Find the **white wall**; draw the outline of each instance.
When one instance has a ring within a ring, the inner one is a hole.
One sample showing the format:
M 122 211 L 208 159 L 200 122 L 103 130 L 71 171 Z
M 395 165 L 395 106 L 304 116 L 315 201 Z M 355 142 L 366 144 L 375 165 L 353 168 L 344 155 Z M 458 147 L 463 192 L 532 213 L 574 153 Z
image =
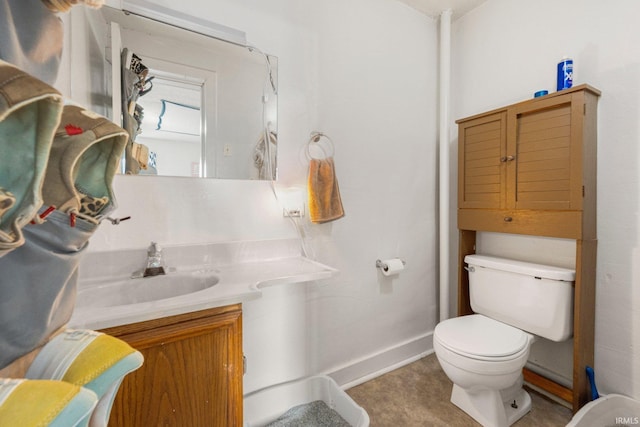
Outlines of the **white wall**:
M 608 2 L 597 0 L 490 0 L 455 22 L 453 40 L 453 118 L 457 119 L 532 97 L 535 91 L 543 89 L 555 91 L 556 63 L 566 54 L 574 59 L 574 85 L 588 83 L 603 91 L 599 103 L 598 134 L 598 241 L 595 370 L 600 392 L 617 392 L 640 398 L 640 279 L 639 221 L 638 217 L 640 185 L 639 169 L 640 93 L 640 45 L 636 30 L 640 4 L 635 0 Z M 454 152 L 457 141 L 454 133 L 451 143 Z
M 304 286 L 287 286 L 267 290 L 263 299 L 244 304 L 244 341 L 250 367 L 244 383 L 246 392 L 277 382 L 319 372 L 333 372 L 340 383 L 347 383 L 430 350 L 430 336 L 437 319 L 436 189 L 437 22 L 393 0 L 273 0 L 258 2 L 247 0 L 182 0 L 181 11 L 245 31 L 250 42 L 279 59 L 279 188 L 305 187 L 308 162 L 303 154 L 311 131 L 323 131 L 335 142 L 335 162 L 346 216 L 335 223 L 312 225 L 305 216 L 302 222 L 310 250 L 318 260 L 341 270 L 339 277 Z M 105 223 L 91 241 L 91 252 L 146 247 L 151 239 L 170 244 L 293 237 L 296 232 L 274 200 L 267 182 L 175 179 L 119 176 L 114 183 L 120 206 L 116 215 L 133 217 L 116 227 Z M 375 267 L 375 259 L 399 256 L 407 261 L 407 269 L 396 278 L 384 278 Z M 157 1 L 170 8 L 173 1 Z
M 336 145 L 336 161 L 346 214 L 345 218 L 334 223 L 310 228 L 314 248 L 320 259 L 344 272 L 339 278 L 311 290 L 309 297 L 312 330 L 316 333 L 312 355 L 317 355 L 316 366 L 321 369 L 344 365 L 368 355 L 379 353 L 430 334 L 435 326 L 437 315 L 436 169 L 437 39 L 437 23 L 396 2 L 363 0 L 338 1 L 316 3 L 314 16 L 318 23 L 317 105 L 317 129 L 329 134 Z M 397 256 L 406 260 L 408 269 L 396 278 L 384 278 L 374 267 L 376 259 Z

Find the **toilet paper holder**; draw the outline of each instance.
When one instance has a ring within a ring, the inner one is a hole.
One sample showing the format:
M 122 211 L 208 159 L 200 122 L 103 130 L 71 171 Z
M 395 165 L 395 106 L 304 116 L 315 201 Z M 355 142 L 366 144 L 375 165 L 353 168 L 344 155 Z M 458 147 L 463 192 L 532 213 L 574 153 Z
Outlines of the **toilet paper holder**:
M 376 262 L 376 267 L 386 271 L 387 269 L 388 271 L 388 266 L 386 263 L 379 259 L 377 259 Z M 407 264 L 406 263 L 404 260 L 399 260 L 402 262 L 403 266 Z

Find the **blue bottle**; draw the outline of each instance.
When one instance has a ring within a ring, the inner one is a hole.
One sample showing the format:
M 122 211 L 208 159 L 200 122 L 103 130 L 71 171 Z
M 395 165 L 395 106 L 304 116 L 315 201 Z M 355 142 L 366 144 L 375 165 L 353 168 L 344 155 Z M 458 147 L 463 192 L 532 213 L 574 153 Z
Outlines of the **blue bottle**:
M 573 59 L 565 57 L 558 63 L 557 68 L 557 90 L 559 91 L 565 89 L 571 88 L 573 83 Z

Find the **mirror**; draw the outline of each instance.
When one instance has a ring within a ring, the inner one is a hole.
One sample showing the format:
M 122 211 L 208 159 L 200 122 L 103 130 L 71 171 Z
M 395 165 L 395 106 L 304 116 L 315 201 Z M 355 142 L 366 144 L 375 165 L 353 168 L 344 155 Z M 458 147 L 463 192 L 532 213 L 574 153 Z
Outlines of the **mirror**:
M 100 73 L 111 79 L 112 101 L 103 96 L 103 111 L 115 121 L 114 116 L 121 116 L 123 126 L 132 135 L 122 172 L 129 174 L 238 179 L 276 179 L 277 129 L 277 58 L 255 49 L 225 41 L 104 6 L 100 9 L 88 11 L 90 26 L 94 35 L 104 31 L 107 56 L 100 66 L 112 71 Z

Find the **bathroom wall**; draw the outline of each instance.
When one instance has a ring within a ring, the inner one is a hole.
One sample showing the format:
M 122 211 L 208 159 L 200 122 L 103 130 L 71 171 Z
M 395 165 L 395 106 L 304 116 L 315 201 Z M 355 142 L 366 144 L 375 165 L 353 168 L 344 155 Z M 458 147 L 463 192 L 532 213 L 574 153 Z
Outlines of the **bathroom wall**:
M 247 0 L 182 0 L 179 10 L 245 31 L 250 43 L 279 58 L 279 177 L 275 190 L 301 189 L 303 202 L 308 162 L 304 154 L 311 131 L 322 131 L 331 137 L 335 145 L 335 161 L 346 217 L 332 223 L 315 226 L 305 217 L 300 222 L 311 257 L 341 270 L 338 277 L 304 285 L 289 285 L 265 290 L 264 298 L 244 305 L 244 344 L 249 361 L 245 384 L 246 393 L 277 382 L 321 372 L 330 372 L 342 384 L 355 382 L 431 350 L 431 336 L 437 317 L 436 186 L 437 22 L 394 0 L 274 0 L 258 2 Z M 291 237 L 298 235 L 290 220 L 284 220 L 269 183 L 264 182 L 118 176 L 114 183 L 120 206 L 115 215 L 133 217 L 117 226 L 104 223 L 91 241 L 91 252 L 145 248 L 152 239 L 166 245 Z M 402 257 L 408 263 L 405 272 L 393 278 L 383 277 L 375 267 L 376 258 Z M 61 76 L 60 88 L 71 86 L 70 77 Z M 77 75 L 82 70 L 68 64 L 67 74 Z M 156 1 L 161 5 L 175 8 L 175 1 Z
M 436 187 L 437 23 L 392 0 L 352 0 L 344 1 L 276 0 L 253 2 L 246 0 L 183 0 L 180 10 L 246 31 L 251 42 L 280 59 L 279 188 L 304 187 L 306 168 L 304 149 L 310 130 L 326 131 L 335 141 L 337 170 L 347 217 L 327 225 L 311 225 L 306 218 L 301 221 L 312 256 L 341 270 L 337 278 L 299 287 L 290 286 L 267 291 L 264 300 L 246 307 L 245 344 L 260 362 L 249 361 L 246 390 L 309 373 L 331 372 L 344 384 L 426 351 L 436 319 Z M 598 261 L 596 323 L 596 377 L 602 392 L 621 392 L 640 399 L 640 344 L 639 235 L 639 131 L 640 50 L 634 28 L 640 7 L 636 0 L 618 0 L 614 6 L 598 0 L 490 0 L 453 23 L 452 120 L 531 97 L 539 89 L 555 90 L 555 64 L 565 54 L 575 60 L 575 84 L 588 83 L 603 91 L 599 106 L 598 203 Z M 291 237 L 297 234 L 289 221 L 284 220 L 267 182 L 118 177 L 115 184 L 121 208 L 115 214 L 134 217 L 118 226 L 103 225 L 91 241 L 90 252 L 144 248 L 151 239 L 170 244 Z M 407 270 L 395 279 L 382 278 L 372 266 L 376 258 L 399 256 L 407 260 Z M 82 98 L 78 84 L 84 68 L 68 58 L 58 86 L 66 93 Z M 456 127 L 451 125 L 452 194 L 456 194 Z M 457 233 L 455 229 L 456 199 L 451 197 L 451 254 L 455 260 Z M 497 248 L 495 236 L 490 236 L 488 247 Z M 456 278 L 455 265 L 451 262 L 451 278 Z M 171 0 L 156 1 L 171 8 Z M 455 307 L 455 287 L 452 283 L 452 303 Z M 260 351 L 268 348 L 267 357 L 260 358 Z M 266 331 L 256 325 L 265 319 Z
M 534 92 L 543 89 L 555 91 L 556 64 L 566 54 L 574 59 L 574 85 L 588 83 L 603 91 L 599 103 L 598 136 L 598 241 L 595 370 L 600 392 L 617 392 L 640 398 L 640 289 L 640 250 L 638 246 L 640 223 L 638 218 L 640 183 L 639 171 L 640 91 L 640 50 L 636 28 L 640 5 L 636 0 L 605 2 L 597 0 L 491 0 L 456 21 L 453 27 L 453 81 L 452 118 L 457 119 L 532 97 Z M 457 135 L 453 128 L 451 140 L 452 159 L 456 158 Z M 452 190 L 457 187 L 452 173 Z M 455 224 L 454 209 L 451 224 Z M 452 239 L 458 234 L 452 229 Z

